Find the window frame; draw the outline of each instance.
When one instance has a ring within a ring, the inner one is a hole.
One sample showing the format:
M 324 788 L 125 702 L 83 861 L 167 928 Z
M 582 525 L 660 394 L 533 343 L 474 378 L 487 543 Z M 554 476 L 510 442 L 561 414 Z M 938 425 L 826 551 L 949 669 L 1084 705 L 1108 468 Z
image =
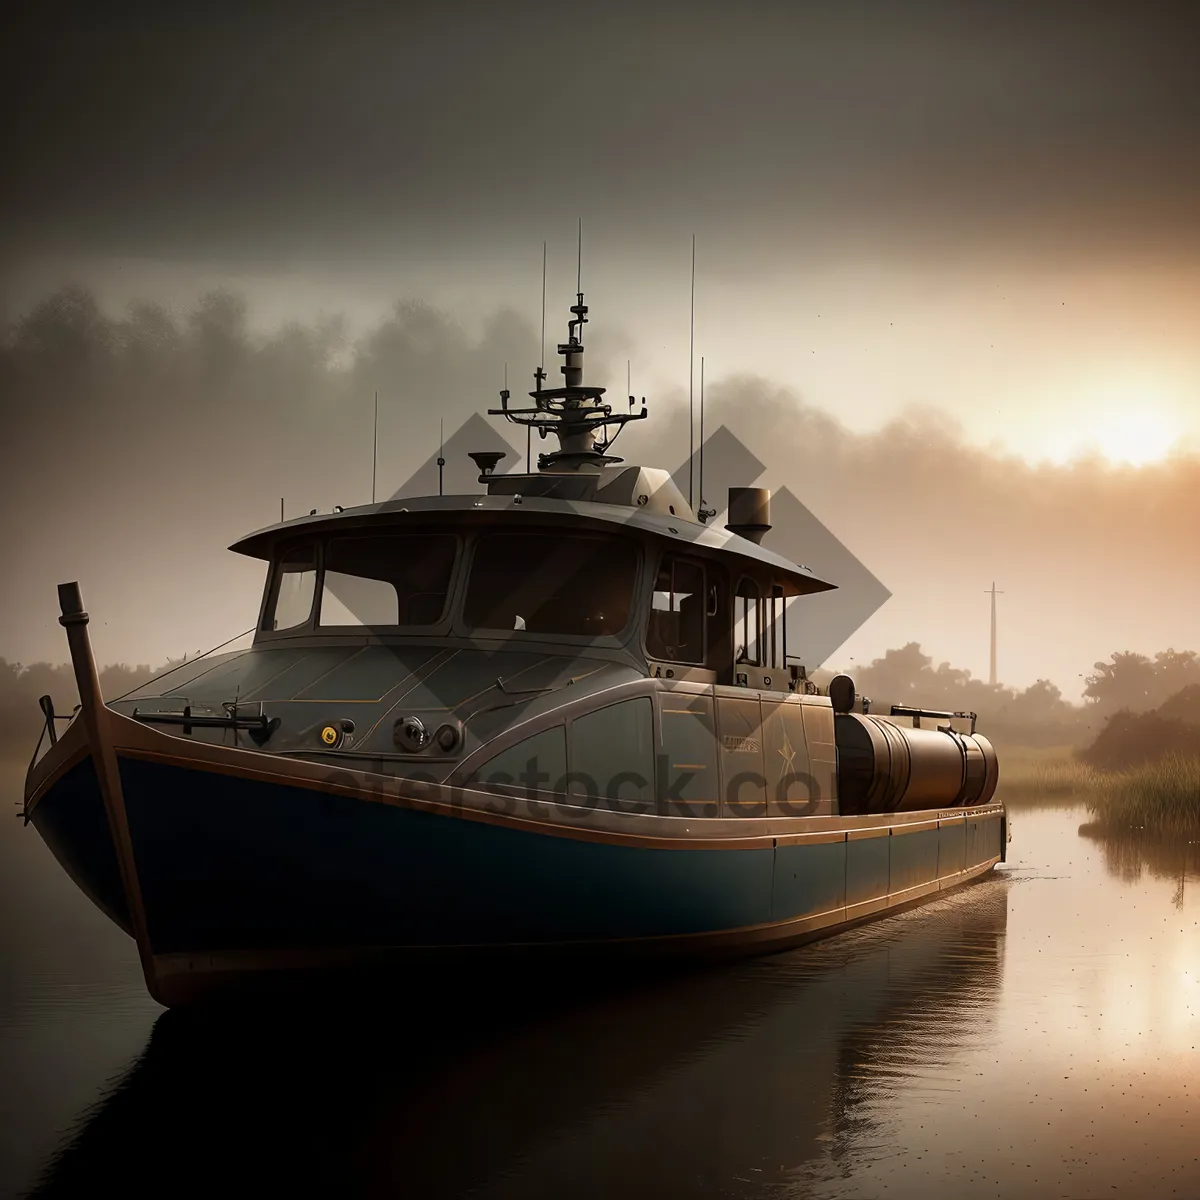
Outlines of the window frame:
M 274 548 L 268 567 L 255 638 L 256 642 L 304 636 L 343 638 L 379 636 L 405 636 L 445 634 L 456 616 L 464 557 L 464 537 L 461 531 L 453 529 L 404 530 L 394 527 L 377 530 L 366 527 L 353 530 L 325 532 L 282 542 Z M 445 603 L 436 624 L 376 626 L 366 625 L 319 625 L 319 609 L 324 587 L 327 543 L 334 538 L 361 536 L 384 536 L 393 531 L 399 536 L 441 536 L 453 538 L 455 545 Z M 314 547 L 316 579 L 312 604 L 305 622 L 282 631 L 270 629 L 265 626 L 278 600 L 282 563 L 291 551 L 306 544 Z
M 520 629 L 492 629 L 473 626 L 466 621 L 467 601 L 480 542 L 493 537 L 562 536 L 564 531 L 555 525 L 526 527 L 496 526 L 473 531 L 469 534 L 461 557 L 457 595 L 452 609 L 451 630 L 454 635 L 475 641 L 516 641 L 524 645 L 541 641 L 567 646 L 591 646 L 614 647 L 625 645 L 634 634 L 639 618 L 639 597 L 648 556 L 642 539 L 622 532 L 603 529 L 566 530 L 571 539 L 582 539 L 609 544 L 617 543 L 630 547 L 634 556 L 632 580 L 627 619 L 620 631 L 603 635 L 550 633 Z
M 740 666 L 759 668 L 764 666 L 765 651 L 764 607 L 763 584 L 756 576 L 743 573 L 738 579 L 732 594 L 733 603 L 731 617 L 733 660 L 734 671 Z M 755 618 L 755 642 L 756 655 L 752 660 L 748 655 L 750 639 L 746 630 L 746 620 L 750 611 L 749 602 L 753 599 Z M 739 656 L 737 636 L 740 621 L 743 636 L 742 653 L 745 657 Z M 754 589 L 753 597 L 743 594 L 742 588 L 750 584 Z
M 786 626 L 787 596 L 784 584 L 774 583 L 770 587 L 770 595 L 763 598 L 770 616 L 769 622 L 770 634 L 770 661 L 762 664 L 769 669 L 787 670 L 787 643 Z
M 689 668 L 704 668 L 708 666 L 710 643 L 708 626 L 709 622 L 710 590 L 713 585 L 707 563 L 703 558 L 679 553 L 669 548 L 661 551 L 655 560 L 648 596 L 648 605 L 642 631 L 642 648 L 648 661 Z M 701 654 L 699 660 L 685 659 L 667 659 L 652 652 L 649 641 L 650 631 L 655 612 L 654 601 L 658 580 L 664 565 L 671 562 L 671 597 L 675 596 L 675 574 L 674 565 L 681 562 L 699 570 L 702 578 L 701 590 L 702 606 L 700 618 Z
M 270 639 L 301 635 L 312 631 L 315 626 L 315 614 L 323 576 L 323 557 L 321 540 L 310 536 L 282 542 L 274 548 L 267 569 L 267 576 L 262 597 L 255 639 L 266 638 Z M 269 616 L 273 616 L 277 605 L 284 572 L 282 568 L 288 554 L 297 549 L 310 545 L 313 550 L 313 569 L 316 577 L 312 599 L 307 616 L 303 622 L 281 630 L 269 628 L 266 623 Z
M 317 588 L 311 620 L 313 630 L 320 635 L 345 636 L 362 635 L 377 632 L 387 635 L 439 630 L 447 624 L 454 605 L 457 589 L 457 573 L 461 564 L 463 539 L 458 532 L 451 530 L 426 530 L 378 532 L 365 530 L 330 533 L 320 540 L 320 564 Z M 386 537 L 390 533 L 398 537 L 448 538 L 454 542 L 454 548 L 444 602 L 437 621 L 419 625 L 405 624 L 383 625 L 358 624 L 354 625 L 321 625 L 321 606 L 324 595 L 328 543 L 336 539 L 359 537 Z

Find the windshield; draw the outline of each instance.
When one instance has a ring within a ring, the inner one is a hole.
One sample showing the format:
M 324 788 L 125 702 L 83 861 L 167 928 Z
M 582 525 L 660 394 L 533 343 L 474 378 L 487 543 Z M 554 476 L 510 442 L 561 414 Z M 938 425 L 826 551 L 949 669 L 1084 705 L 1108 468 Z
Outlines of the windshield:
M 389 534 L 332 537 L 326 544 L 318 624 L 323 627 L 370 626 L 426 626 L 438 623 L 445 613 L 457 548 L 457 539 L 452 535 Z
M 268 608 L 262 627 L 268 631 L 280 631 L 298 628 L 309 623 L 316 591 L 317 568 L 315 547 L 310 543 L 287 548 L 276 566 Z
M 473 630 L 522 631 L 533 634 L 599 636 L 620 634 L 629 622 L 639 553 L 634 542 L 614 537 L 566 535 L 548 533 L 496 534 L 481 536 L 475 547 L 463 611 L 464 622 Z

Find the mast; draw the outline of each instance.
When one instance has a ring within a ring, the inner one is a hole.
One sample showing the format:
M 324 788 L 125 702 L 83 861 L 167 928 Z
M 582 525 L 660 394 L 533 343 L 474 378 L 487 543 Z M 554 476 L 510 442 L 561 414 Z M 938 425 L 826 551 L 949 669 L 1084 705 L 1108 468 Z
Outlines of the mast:
M 500 415 L 513 424 L 523 425 L 530 431 L 536 428 L 541 439 L 553 433 L 559 441 L 558 451 L 538 456 L 538 470 L 556 472 L 602 469 L 605 464 L 623 461 L 606 453 L 625 423 L 647 417 L 644 399 L 639 411 L 614 412 L 612 406 L 602 401 L 606 388 L 584 383 L 582 326 L 588 322 L 588 310 L 581 287 L 581 278 L 577 275 L 576 303 L 570 307 L 567 342 L 558 344 L 557 351 L 562 358 L 563 386 L 545 389 L 546 374 L 541 366 L 534 372 L 535 388 L 530 394 L 535 407 L 517 409 L 509 406 L 510 395 L 506 387 L 501 393 L 501 408 L 488 410 L 489 415 Z

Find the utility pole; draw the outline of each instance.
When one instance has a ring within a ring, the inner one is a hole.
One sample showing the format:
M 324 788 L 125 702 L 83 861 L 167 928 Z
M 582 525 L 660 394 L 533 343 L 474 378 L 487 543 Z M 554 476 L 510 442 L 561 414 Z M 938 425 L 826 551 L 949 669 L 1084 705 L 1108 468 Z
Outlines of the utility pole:
M 1004 591 L 997 592 L 994 580 L 990 590 L 985 590 L 985 594 L 991 594 L 991 624 L 989 684 L 994 687 L 997 683 L 997 630 L 996 607 L 996 596 Z

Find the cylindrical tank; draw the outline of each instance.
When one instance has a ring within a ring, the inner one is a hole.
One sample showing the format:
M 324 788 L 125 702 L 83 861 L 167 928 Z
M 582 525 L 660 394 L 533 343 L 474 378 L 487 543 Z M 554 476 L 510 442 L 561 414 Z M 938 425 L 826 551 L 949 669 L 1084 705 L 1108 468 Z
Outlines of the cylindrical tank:
M 838 757 L 839 812 L 850 815 L 973 806 L 989 802 L 999 781 L 997 756 L 990 742 L 980 734 L 963 734 L 948 728 L 916 729 L 902 726 L 884 717 L 839 712 L 834 722 Z

